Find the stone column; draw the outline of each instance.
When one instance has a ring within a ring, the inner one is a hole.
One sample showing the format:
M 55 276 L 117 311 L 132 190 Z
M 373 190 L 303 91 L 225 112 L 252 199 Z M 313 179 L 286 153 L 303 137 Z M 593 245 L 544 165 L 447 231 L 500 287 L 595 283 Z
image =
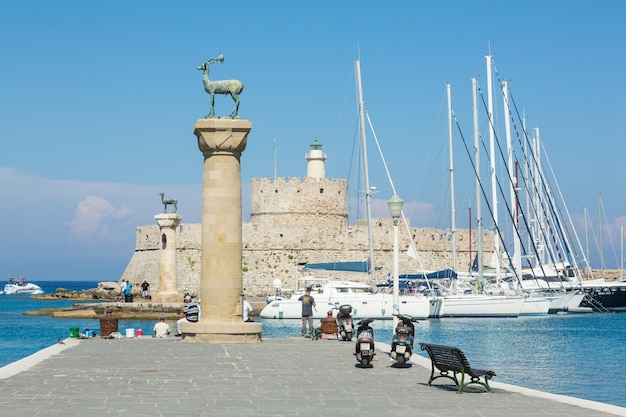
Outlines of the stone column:
M 175 213 L 163 213 L 155 215 L 155 219 L 160 228 L 161 236 L 161 240 L 159 248 L 159 291 L 151 298 L 156 302 L 182 302 L 182 296 L 178 293 L 177 286 L 176 259 L 176 229 L 182 220 L 181 216 Z
M 185 323 L 181 328 L 183 340 L 214 343 L 233 342 L 256 342 L 261 340 L 262 323 L 244 323 L 242 319 L 242 210 L 240 157 L 246 146 L 248 134 L 252 126 L 250 121 L 238 119 L 219 119 L 211 118 L 197 120 L 193 131 L 198 140 L 198 146 L 204 157 L 202 208 L 202 241 L 200 294 L 201 292 L 201 315 L 198 323 Z

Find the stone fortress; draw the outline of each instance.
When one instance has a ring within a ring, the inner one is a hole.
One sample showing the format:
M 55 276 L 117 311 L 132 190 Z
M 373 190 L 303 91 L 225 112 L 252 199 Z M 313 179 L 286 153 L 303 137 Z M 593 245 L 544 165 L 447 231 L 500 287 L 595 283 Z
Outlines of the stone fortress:
M 242 268 L 244 293 L 252 297 L 274 294 L 272 284 L 275 279 L 280 279 L 283 288 L 298 289 L 297 279 L 303 276 L 302 269 L 307 263 L 361 261 L 369 259 L 369 249 L 367 220 L 358 220 L 353 226 L 348 223 L 348 181 L 344 179 L 333 179 L 325 177 L 325 162 L 327 157 L 318 141 L 314 141 L 305 157 L 307 164 L 307 176 L 303 178 L 256 178 L 251 180 L 251 207 L 250 222 L 242 224 Z M 408 232 L 402 221 L 399 227 L 399 273 L 414 273 L 419 271 L 444 269 L 452 267 L 450 230 L 411 227 Z M 199 223 L 181 223 L 176 229 L 176 263 L 177 289 L 180 294 L 189 293 L 194 296 L 200 295 L 201 234 L 203 226 Z M 152 293 L 159 291 L 159 250 L 161 243 L 161 232 L 157 224 L 137 227 L 135 251 L 121 278 L 138 286 L 144 280 L 149 281 Z M 378 281 L 388 280 L 393 269 L 393 221 L 390 217 L 373 219 L 374 264 Z M 476 247 L 476 230 L 472 231 L 471 239 L 468 230 L 456 229 L 458 270 L 467 270 Z M 328 273 L 320 271 L 311 275 L 340 277 L 367 282 L 370 278 L 366 274 L 350 273 Z M 493 250 L 493 233 L 485 230 L 483 242 L 486 255 Z M 407 255 L 411 238 L 416 245 L 419 261 Z

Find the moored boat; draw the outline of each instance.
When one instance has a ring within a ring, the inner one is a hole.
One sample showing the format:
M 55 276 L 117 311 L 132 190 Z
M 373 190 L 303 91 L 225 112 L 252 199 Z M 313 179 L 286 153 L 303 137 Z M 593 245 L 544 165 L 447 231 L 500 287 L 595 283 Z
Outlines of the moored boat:
M 311 294 L 315 300 L 317 306 L 313 313 L 316 320 L 326 317 L 328 311 L 332 311 L 335 317 L 340 305 L 347 304 L 352 305 L 352 314 L 354 318 L 393 319 L 393 295 L 381 292 L 374 292 L 370 286 L 361 282 L 351 281 L 331 280 L 320 278 L 309 278 L 308 280 L 314 279 L 318 282 L 311 286 L 312 290 Z M 302 314 L 301 302 L 298 300 L 301 295 L 300 291 L 287 299 L 277 299 L 270 302 L 260 313 L 260 318 L 273 319 L 296 319 L 301 318 Z M 400 311 L 418 319 L 425 319 L 429 317 L 433 300 L 421 295 L 413 295 L 409 296 L 400 296 Z
M 603 279 L 594 279 L 592 280 L 584 280 L 581 282 L 582 288 L 586 295 L 579 306 L 583 307 L 587 307 L 597 311 L 626 311 L 626 281 L 607 281 Z

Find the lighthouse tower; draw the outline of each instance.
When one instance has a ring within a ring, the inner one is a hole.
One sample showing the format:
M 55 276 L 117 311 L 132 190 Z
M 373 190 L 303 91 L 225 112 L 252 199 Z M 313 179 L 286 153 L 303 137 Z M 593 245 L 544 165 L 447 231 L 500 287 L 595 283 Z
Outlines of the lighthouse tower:
M 327 159 L 327 155 L 322 151 L 322 145 L 318 140 L 314 140 L 310 147 L 310 151 L 304 156 L 307 161 L 307 178 L 312 178 L 321 179 L 325 178 L 325 160 Z

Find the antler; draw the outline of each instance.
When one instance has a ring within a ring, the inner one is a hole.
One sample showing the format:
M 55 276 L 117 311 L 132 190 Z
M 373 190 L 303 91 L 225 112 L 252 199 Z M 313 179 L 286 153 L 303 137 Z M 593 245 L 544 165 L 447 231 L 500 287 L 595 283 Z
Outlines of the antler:
M 209 59 L 207 62 L 210 63 L 222 64 L 224 61 L 224 55 L 222 54 L 221 53 L 218 57 Z

